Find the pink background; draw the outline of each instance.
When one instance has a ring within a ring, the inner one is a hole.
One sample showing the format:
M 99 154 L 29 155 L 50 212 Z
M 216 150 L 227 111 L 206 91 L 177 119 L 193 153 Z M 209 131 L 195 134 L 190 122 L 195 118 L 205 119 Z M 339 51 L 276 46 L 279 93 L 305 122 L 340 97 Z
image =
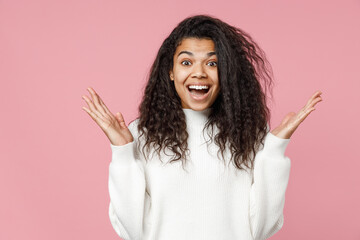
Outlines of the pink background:
M 316 90 L 323 90 L 323 100 L 294 134 L 286 152 L 292 161 L 292 166 L 285 204 L 285 221 L 283 229 L 271 238 L 276 240 L 331 239 L 360 240 L 360 209 L 359 108 L 360 4 L 359 0 L 335 1 L 214 1 L 210 0 L 156 1 L 50 1 L 40 0 L 26 1 L 0 0 L 0 78 L 1 82 L 0 167 L 0 239 L 8 240 L 21 239 L 89 239 L 119 239 L 111 226 L 108 216 L 108 167 L 111 157 L 109 141 L 101 130 L 81 107 L 86 105 L 81 95 L 89 95 L 86 89 L 90 85 L 98 92 L 112 112 L 121 111 L 127 122 L 135 118 L 148 71 L 162 42 L 179 21 L 190 15 L 203 13 L 215 16 L 250 33 L 265 51 L 273 67 L 276 84 L 272 109 L 272 126 L 276 125 L 288 111 L 298 111 Z

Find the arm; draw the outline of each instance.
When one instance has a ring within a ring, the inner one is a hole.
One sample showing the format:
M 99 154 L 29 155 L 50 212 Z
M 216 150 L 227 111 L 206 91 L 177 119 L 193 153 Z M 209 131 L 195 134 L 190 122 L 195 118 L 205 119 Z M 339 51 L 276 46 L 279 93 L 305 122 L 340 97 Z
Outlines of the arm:
M 143 166 L 137 155 L 136 147 L 137 139 L 137 120 L 130 123 L 128 128 L 121 113 L 112 114 L 100 97 L 93 88 L 89 87 L 88 90 L 91 96 L 91 99 L 84 95 L 82 97 L 90 108 L 82 107 L 99 126 L 109 139 L 112 152 L 112 160 L 109 167 L 109 192 L 110 196 L 109 215 L 112 226 L 120 237 L 126 240 L 141 240 L 144 202 L 145 188 L 145 179 Z
M 121 146 L 117 146 L 110 144 L 112 152 L 112 160 L 109 167 L 109 193 L 110 197 L 109 212 L 110 221 L 117 234 L 124 240 L 140 240 L 142 236 L 143 216 L 146 183 L 145 182 L 144 169 L 142 164 L 138 158 L 136 152 L 136 139 L 134 141 Z M 128 128 L 131 130 L 132 122 Z
M 315 105 L 322 100 L 321 95 L 321 91 L 316 91 L 310 98 L 302 109 L 298 113 L 292 112 L 288 113 L 283 120 L 280 125 L 267 134 L 265 139 L 264 146 L 255 156 L 255 165 L 253 175 L 253 182 L 250 194 L 250 223 L 252 232 L 254 239 L 265 239 L 270 237 L 282 228 L 284 221 L 283 210 L 285 202 L 285 193 L 289 179 L 290 167 L 290 159 L 284 155 L 286 147 L 289 142 L 292 135 L 298 127 L 315 108 Z
M 284 219 L 283 214 L 283 210 L 285 202 L 285 192 L 288 184 L 290 169 L 290 159 L 284 155 L 286 147 L 291 139 L 281 139 L 269 132 L 266 136 L 263 149 L 257 152 L 255 159 L 255 163 L 253 175 L 253 182 L 250 194 L 250 223 L 253 236 L 254 239 L 259 240 L 267 239 L 282 228 Z

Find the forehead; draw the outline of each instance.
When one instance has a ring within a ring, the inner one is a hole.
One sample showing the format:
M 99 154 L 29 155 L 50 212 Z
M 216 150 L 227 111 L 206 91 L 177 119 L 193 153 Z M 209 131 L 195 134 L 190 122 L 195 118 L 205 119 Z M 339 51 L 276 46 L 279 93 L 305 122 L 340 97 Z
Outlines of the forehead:
M 192 52 L 195 54 L 198 53 L 205 53 L 213 51 L 215 51 L 215 45 L 213 41 L 214 40 L 204 38 L 198 39 L 200 38 L 186 38 L 181 41 L 181 42 L 177 47 L 176 49 L 175 56 L 181 51 L 185 51 L 184 50 Z

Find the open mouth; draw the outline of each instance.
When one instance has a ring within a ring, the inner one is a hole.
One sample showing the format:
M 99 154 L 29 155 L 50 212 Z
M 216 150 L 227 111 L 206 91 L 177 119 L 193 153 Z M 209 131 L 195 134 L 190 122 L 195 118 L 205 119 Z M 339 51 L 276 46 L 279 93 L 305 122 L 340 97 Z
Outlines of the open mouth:
M 194 87 L 190 85 L 190 86 L 187 87 L 190 93 L 195 96 L 203 96 L 207 94 L 209 92 L 210 86 L 204 87 Z
M 189 92 L 190 97 L 194 100 L 197 101 L 202 101 L 208 98 L 210 91 L 209 91 L 211 87 L 212 86 L 204 84 L 202 85 L 188 85 L 187 88 Z

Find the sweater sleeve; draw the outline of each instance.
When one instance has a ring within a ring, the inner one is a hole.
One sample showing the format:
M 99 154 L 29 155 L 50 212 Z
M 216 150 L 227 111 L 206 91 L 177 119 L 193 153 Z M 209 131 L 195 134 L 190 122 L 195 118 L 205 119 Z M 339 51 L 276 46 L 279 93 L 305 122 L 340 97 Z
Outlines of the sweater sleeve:
M 250 224 L 254 240 L 263 240 L 272 236 L 282 228 L 284 221 L 283 211 L 285 202 L 285 193 L 288 183 L 290 171 L 290 159 L 284 155 L 285 151 L 290 139 L 282 139 L 268 132 L 265 138 L 264 147 L 258 151 L 255 157 L 255 164 L 253 174 L 253 181 L 250 194 Z
M 112 160 L 109 166 L 109 181 L 108 183 L 110 199 L 109 210 L 109 216 L 111 224 L 118 235 L 125 240 L 140 240 L 142 236 L 143 216 L 146 183 L 145 182 L 144 168 L 140 160 L 138 159 L 136 149 L 136 138 L 133 131 L 134 141 L 122 146 L 115 146 L 110 143 L 110 145 L 112 152 Z M 131 126 L 131 122 L 128 129 L 132 130 Z

